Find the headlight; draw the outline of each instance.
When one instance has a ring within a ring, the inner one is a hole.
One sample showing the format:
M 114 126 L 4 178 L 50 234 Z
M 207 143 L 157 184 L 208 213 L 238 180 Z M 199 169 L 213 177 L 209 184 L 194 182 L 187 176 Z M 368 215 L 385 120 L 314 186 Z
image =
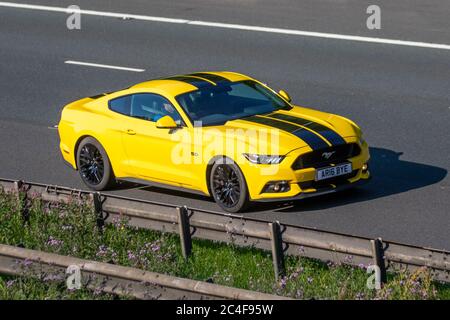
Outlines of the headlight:
M 284 158 L 284 156 L 276 155 L 265 155 L 251 154 L 243 153 L 244 157 L 252 163 L 257 164 L 279 164 Z

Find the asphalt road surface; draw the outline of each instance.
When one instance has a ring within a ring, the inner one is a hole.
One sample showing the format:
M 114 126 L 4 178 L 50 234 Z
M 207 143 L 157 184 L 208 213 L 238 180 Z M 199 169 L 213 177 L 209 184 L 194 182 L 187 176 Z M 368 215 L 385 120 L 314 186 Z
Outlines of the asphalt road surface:
M 254 204 L 248 216 L 372 237 L 377 237 L 430 247 L 450 249 L 450 108 L 450 50 L 344 40 L 218 28 L 206 26 L 134 20 L 82 15 L 81 30 L 67 30 L 66 25 L 67 13 L 0 7 L 0 177 L 85 188 L 76 172 L 65 166 L 60 157 L 58 148 L 59 138 L 53 126 L 58 123 L 61 107 L 75 99 L 125 87 L 137 82 L 161 76 L 207 70 L 231 70 L 248 74 L 264 81 L 276 89 L 283 88 L 289 92 L 295 103 L 346 116 L 356 121 L 364 130 L 366 139 L 371 146 L 373 181 L 361 189 L 291 203 L 275 204 Z M 33 1 L 33 4 L 62 6 L 77 4 L 83 9 L 260 26 L 444 44 L 450 44 L 450 3 L 444 0 L 422 1 L 376 1 L 382 10 L 382 30 L 369 30 L 365 27 L 367 2 L 358 1 L 276 1 L 238 1 L 226 0 L 219 3 L 199 0 L 165 1 L 59 1 Z M 205 197 L 155 188 L 131 186 L 114 192 L 124 195 L 207 209 L 220 210 L 213 201 Z M 65 64 L 65 60 L 71 60 L 145 69 L 145 73 Z

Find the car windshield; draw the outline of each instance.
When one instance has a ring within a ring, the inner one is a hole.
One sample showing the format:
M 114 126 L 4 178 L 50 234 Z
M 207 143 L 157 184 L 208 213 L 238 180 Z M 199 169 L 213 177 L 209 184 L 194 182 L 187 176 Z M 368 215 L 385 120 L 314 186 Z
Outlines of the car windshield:
M 281 109 L 290 109 L 291 107 L 282 99 L 270 90 L 254 81 L 248 80 L 239 82 L 232 82 L 204 88 L 179 95 L 175 98 L 196 126 L 207 126 L 223 124 L 230 120 L 248 117 L 253 115 L 269 113 Z

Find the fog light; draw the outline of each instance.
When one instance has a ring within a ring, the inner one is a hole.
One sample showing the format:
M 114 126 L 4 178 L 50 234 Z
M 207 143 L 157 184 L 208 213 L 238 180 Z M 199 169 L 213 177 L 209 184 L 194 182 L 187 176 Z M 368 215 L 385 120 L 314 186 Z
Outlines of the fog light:
M 362 168 L 362 172 L 365 173 L 368 171 L 368 164 L 366 163 L 364 164 L 363 164 Z
M 290 190 L 290 186 L 288 181 L 270 181 L 272 182 L 268 182 L 264 187 L 261 193 L 277 193 L 286 192 Z

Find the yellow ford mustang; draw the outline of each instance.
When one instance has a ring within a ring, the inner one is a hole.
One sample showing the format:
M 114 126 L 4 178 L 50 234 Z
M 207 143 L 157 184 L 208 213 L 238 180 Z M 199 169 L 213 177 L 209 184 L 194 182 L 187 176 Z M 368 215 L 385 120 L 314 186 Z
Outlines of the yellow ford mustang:
M 288 94 L 282 90 L 277 93 L 266 85 L 245 75 L 232 72 L 201 72 L 152 80 L 135 85 L 127 89 L 86 98 L 73 102 L 64 107 L 59 124 L 60 150 L 64 158 L 73 168 L 78 170 L 82 179 L 87 186 L 95 190 L 103 190 L 113 187 L 116 182 L 121 180 L 153 185 L 155 184 L 184 189 L 212 196 L 223 209 L 230 212 L 244 211 L 251 201 L 263 201 L 292 200 L 337 191 L 366 181 L 371 177 L 368 168 L 369 150 L 359 127 L 352 121 L 340 116 L 293 105 Z

